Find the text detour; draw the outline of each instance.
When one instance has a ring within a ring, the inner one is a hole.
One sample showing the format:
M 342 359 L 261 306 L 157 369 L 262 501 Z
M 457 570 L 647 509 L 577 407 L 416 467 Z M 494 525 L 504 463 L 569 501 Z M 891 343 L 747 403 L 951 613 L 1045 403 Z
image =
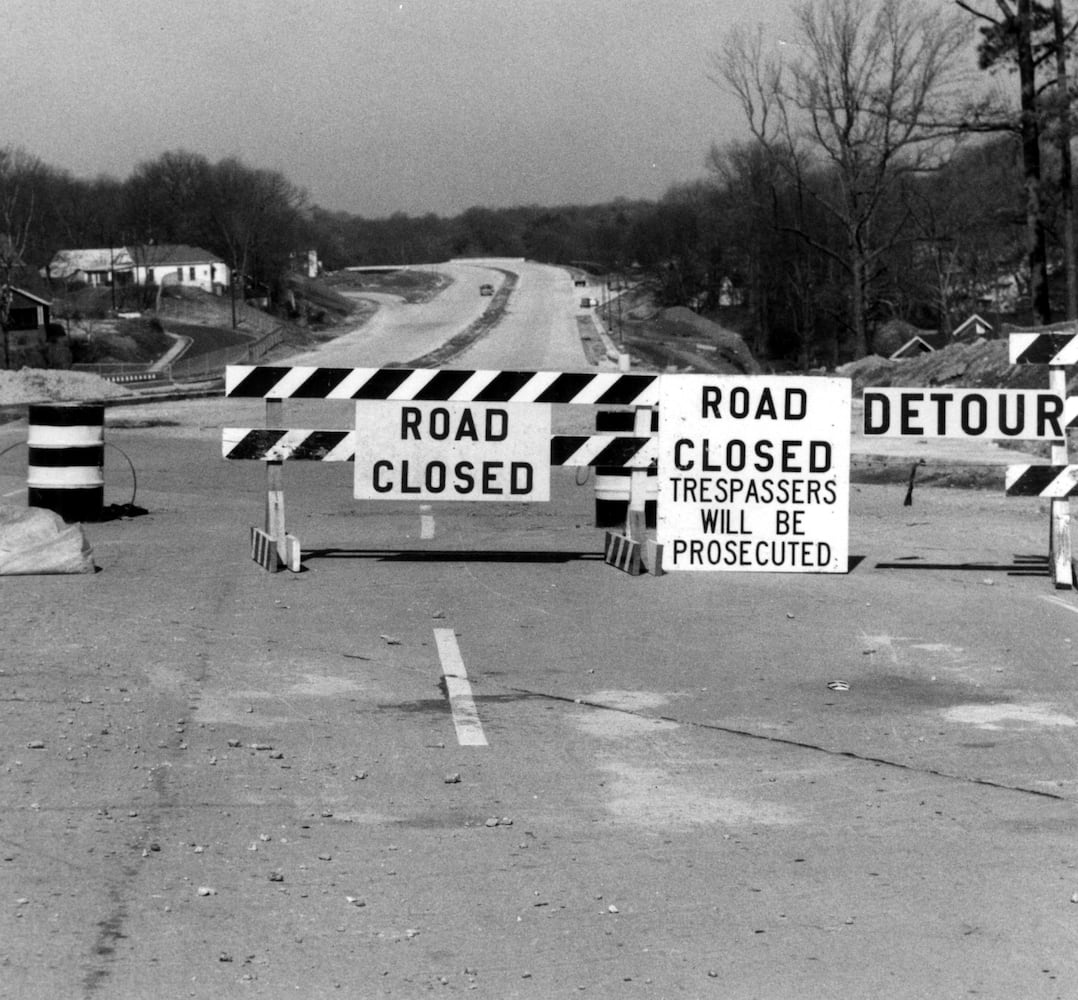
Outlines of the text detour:
M 1022 439 L 1059 440 L 1066 435 L 1064 400 L 1057 394 L 1038 390 L 962 389 L 944 388 L 872 388 L 864 390 L 863 433 L 867 436 L 942 438 L 979 437 L 987 439 Z

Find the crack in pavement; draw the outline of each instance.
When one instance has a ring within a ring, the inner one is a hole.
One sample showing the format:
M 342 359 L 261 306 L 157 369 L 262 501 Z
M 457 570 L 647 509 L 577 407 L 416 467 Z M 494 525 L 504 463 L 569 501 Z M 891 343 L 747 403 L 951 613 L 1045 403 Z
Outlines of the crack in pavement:
M 1057 801 L 1070 801 L 1064 795 L 941 770 L 902 762 L 849 750 L 841 750 L 802 740 L 766 734 L 715 723 L 688 721 L 665 715 L 649 715 L 639 711 L 592 701 L 522 688 L 512 687 L 506 689 L 517 693 L 559 702 L 609 711 L 649 720 L 670 722 L 696 729 L 716 732 L 769 743 L 794 749 L 807 750 L 831 756 L 889 767 L 894 769 L 1022 794 L 1046 798 Z

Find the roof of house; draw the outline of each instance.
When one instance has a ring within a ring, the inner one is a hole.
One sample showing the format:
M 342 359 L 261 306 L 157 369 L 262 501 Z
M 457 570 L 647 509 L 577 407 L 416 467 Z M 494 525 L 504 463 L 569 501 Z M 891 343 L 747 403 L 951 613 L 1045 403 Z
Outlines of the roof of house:
M 952 338 L 956 340 L 969 340 L 981 337 L 995 336 L 995 329 L 992 323 L 975 312 L 952 331 Z
M 80 272 L 106 272 L 110 270 L 127 270 L 133 266 L 133 261 L 126 247 L 112 248 L 84 249 L 67 249 L 58 251 L 50 261 L 49 272 L 52 277 L 65 278 Z
M 153 267 L 203 264 L 207 263 L 224 264 L 223 258 L 201 248 L 180 244 L 149 244 L 131 248 L 131 253 L 137 265 Z
M 916 335 L 909 340 L 888 356 L 890 360 L 898 360 L 903 358 L 912 357 L 925 353 L 933 353 L 937 348 L 924 337 L 920 335 Z
M 17 297 L 31 301 L 42 306 L 51 307 L 52 303 L 48 300 L 44 299 L 25 290 L 17 287 L 11 287 L 11 291 L 13 298 Z

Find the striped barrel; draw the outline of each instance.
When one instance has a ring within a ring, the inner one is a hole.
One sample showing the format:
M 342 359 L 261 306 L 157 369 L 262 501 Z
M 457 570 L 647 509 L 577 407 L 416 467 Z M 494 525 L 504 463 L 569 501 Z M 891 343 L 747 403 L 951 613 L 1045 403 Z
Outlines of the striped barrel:
M 52 510 L 69 522 L 99 520 L 103 509 L 104 477 L 104 405 L 100 403 L 30 404 L 28 424 L 28 505 Z
M 626 522 L 630 497 L 631 468 L 597 467 L 595 478 L 595 528 L 621 527 Z M 596 415 L 596 430 L 602 432 L 633 432 L 635 414 L 631 411 L 600 411 Z M 645 521 L 648 528 L 656 527 L 658 486 L 657 470 L 648 470 L 645 492 Z M 652 432 L 657 431 L 657 412 L 652 412 Z

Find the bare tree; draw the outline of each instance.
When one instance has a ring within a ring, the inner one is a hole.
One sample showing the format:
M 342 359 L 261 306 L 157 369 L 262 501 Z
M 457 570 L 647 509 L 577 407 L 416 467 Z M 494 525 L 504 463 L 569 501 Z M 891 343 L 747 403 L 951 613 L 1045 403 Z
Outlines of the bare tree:
M 300 210 L 306 203 L 306 193 L 277 171 L 249 168 L 237 159 L 228 158 L 211 167 L 208 189 L 208 207 L 219 245 L 224 246 L 232 272 L 230 283 L 233 305 L 233 327 L 238 323 L 235 309 L 236 281 L 243 283 L 254 274 L 262 278 L 279 274 L 290 251 L 296 250 L 290 242 L 295 232 Z
M 929 169 L 938 162 L 941 141 L 954 131 L 939 125 L 962 77 L 961 53 L 968 40 L 956 18 L 919 0 L 809 0 L 796 9 L 797 38 L 780 53 L 766 48 L 762 29 L 754 34 L 734 29 L 715 58 L 715 80 L 737 97 L 755 138 L 804 195 L 815 200 L 834 220 L 843 237 L 840 247 L 821 242 L 806 230 L 798 235 L 841 264 L 847 276 L 849 328 L 858 357 L 869 350 L 868 316 L 872 300 L 871 284 L 878 261 L 900 236 L 904 220 L 900 214 L 884 219 L 882 209 L 904 176 Z
M 1062 0 L 1053 0 L 1053 38 L 1055 51 L 1056 91 L 1059 107 L 1057 135 L 1057 146 L 1060 157 L 1060 182 L 1064 237 L 1064 248 L 1067 295 L 1067 319 L 1078 319 L 1078 254 L 1076 250 L 1074 225 L 1075 217 L 1071 148 L 1072 127 L 1071 122 L 1071 98 L 1067 67 L 1067 54 L 1068 32 L 1063 11 Z
M 1026 222 L 1026 250 L 1031 305 L 1035 323 L 1046 324 L 1052 320 L 1049 295 L 1045 182 L 1041 141 L 1053 133 L 1060 163 L 1059 185 L 1067 282 L 1067 312 L 1072 318 L 1078 311 L 1078 269 L 1073 228 L 1074 216 L 1070 145 L 1070 90 L 1066 63 L 1067 51 L 1078 28 L 1078 21 L 1066 22 L 1061 0 L 1048 4 L 1032 0 L 954 0 L 956 6 L 972 15 L 981 24 L 980 67 L 990 71 L 1002 66 L 1018 72 L 1020 101 L 1017 116 L 1010 105 L 997 102 L 966 114 L 966 128 L 982 132 L 1011 132 L 1019 137 L 1022 151 Z M 1044 81 L 1037 77 L 1043 66 L 1052 70 Z
M 5 369 L 10 367 L 9 322 L 15 276 L 25 265 L 24 257 L 30 236 L 35 207 L 32 180 L 45 168 L 40 160 L 20 149 L 0 149 L 0 329 L 3 339 L 3 360 Z

